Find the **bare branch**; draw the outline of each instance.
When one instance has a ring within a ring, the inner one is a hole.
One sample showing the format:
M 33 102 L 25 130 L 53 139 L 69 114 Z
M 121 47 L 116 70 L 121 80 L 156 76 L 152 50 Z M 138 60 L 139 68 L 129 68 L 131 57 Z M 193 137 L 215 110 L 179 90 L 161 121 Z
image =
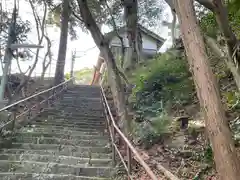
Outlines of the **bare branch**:
M 46 39 L 47 43 L 47 51 L 44 57 L 44 59 L 42 65 L 42 70 L 41 79 L 43 79 L 47 69 L 51 63 L 52 62 L 51 47 L 52 46 L 51 41 L 47 34 L 45 34 L 44 37 Z M 49 59 L 48 63 L 47 61 L 47 56 Z
M 45 24 L 47 12 L 47 5 L 45 1 L 43 1 L 44 10 L 43 15 L 42 21 L 40 21 L 40 19 L 36 11 L 35 6 L 32 0 L 29 0 L 29 2 L 31 6 L 35 21 L 36 25 L 36 27 L 38 38 L 38 45 L 40 45 L 42 44 L 45 32 Z M 29 80 L 32 73 L 36 67 L 39 57 L 39 53 L 40 49 L 37 49 L 36 52 L 35 59 L 33 64 L 29 69 L 28 75 L 21 81 L 19 86 L 17 88 L 15 92 L 15 93 L 12 98 L 9 99 L 13 100 L 17 97 L 19 93 L 22 89 L 24 87 L 25 87 Z M 41 30 L 41 34 L 40 32 Z
M 83 23 L 84 23 L 84 22 L 81 17 L 77 15 L 73 10 L 72 13 L 72 14 L 75 18 Z

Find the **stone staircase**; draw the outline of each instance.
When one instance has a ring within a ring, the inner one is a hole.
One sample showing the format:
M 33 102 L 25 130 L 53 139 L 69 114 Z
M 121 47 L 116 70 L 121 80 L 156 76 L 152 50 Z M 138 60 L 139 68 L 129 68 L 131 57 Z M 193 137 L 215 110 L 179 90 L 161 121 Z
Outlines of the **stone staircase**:
M 11 144 L 1 149 L 0 154 L 0 180 L 107 180 L 112 179 L 115 170 L 112 166 L 111 156 L 111 152 L 108 135 L 105 131 L 106 126 L 103 108 L 101 102 L 100 87 L 78 85 L 70 88 L 63 94 L 62 99 L 57 102 L 54 107 L 47 109 L 42 113 L 33 121 L 16 131 L 13 137 Z

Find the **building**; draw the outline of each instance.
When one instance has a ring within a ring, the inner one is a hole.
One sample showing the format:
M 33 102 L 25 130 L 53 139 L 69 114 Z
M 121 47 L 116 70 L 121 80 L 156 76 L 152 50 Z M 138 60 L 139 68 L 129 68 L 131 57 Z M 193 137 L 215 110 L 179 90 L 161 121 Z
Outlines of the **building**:
M 146 28 L 139 24 L 138 25 L 139 30 L 138 32 L 141 39 L 141 53 L 140 51 L 141 60 L 145 60 L 150 59 L 156 55 L 161 47 L 165 41 L 165 39 L 159 36 Z M 122 44 L 115 31 L 110 31 L 112 32 L 107 33 L 104 35 L 105 37 L 109 42 L 110 47 L 117 61 L 121 56 L 123 54 L 121 53 L 122 49 Z M 127 35 L 126 27 L 122 27 L 118 30 L 118 34 L 123 38 L 124 49 L 125 47 L 124 67 L 128 66 L 128 62 L 127 61 L 131 51 L 130 52 L 129 45 Z M 104 71 L 105 70 L 104 59 L 99 55 L 97 63 L 95 67 L 95 69 L 93 77 L 92 84 L 98 84 L 100 76 Z
M 142 44 L 141 51 L 141 59 L 145 60 L 153 57 L 159 50 L 165 41 L 166 40 L 146 28 L 139 24 L 138 23 L 139 32 L 141 39 Z M 116 58 L 118 58 L 120 55 L 121 57 L 121 42 L 119 38 L 117 36 L 115 31 L 112 31 L 104 35 L 110 42 L 110 46 Z M 123 39 L 125 51 L 125 57 L 127 58 L 129 53 L 130 53 L 129 49 L 129 45 L 127 36 L 126 27 L 121 27 L 118 32 L 119 32 L 119 34 Z

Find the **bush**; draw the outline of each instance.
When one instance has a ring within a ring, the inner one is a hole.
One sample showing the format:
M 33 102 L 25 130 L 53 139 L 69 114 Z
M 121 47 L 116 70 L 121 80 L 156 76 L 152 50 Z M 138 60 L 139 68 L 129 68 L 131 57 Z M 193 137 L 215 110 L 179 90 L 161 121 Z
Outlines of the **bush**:
M 132 94 L 130 100 L 132 103 L 133 107 L 137 112 L 139 114 L 145 114 L 142 116 L 147 116 L 154 117 L 158 113 L 162 111 L 163 105 L 170 104 L 178 103 L 185 104 L 189 102 L 192 98 L 191 94 L 194 89 L 192 80 L 188 77 L 190 77 L 186 60 L 171 53 L 168 52 L 158 56 L 154 60 L 149 60 L 146 64 L 138 68 L 132 75 L 131 81 L 135 86 Z
M 159 116 L 152 118 L 148 121 L 146 121 L 142 123 L 135 123 L 133 127 L 134 127 L 134 135 L 138 142 L 146 148 L 148 148 L 152 146 L 154 144 L 161 142 L 163 142 L 165 137 L 171 132 L 169 130 L 171 122 L 169 115 L 168 117 L 167 114 L 163 113 L 162 112 Z
M 70 79 L 70 74 L 68 73 L 65 74 L 65 79 L 68 80 Z

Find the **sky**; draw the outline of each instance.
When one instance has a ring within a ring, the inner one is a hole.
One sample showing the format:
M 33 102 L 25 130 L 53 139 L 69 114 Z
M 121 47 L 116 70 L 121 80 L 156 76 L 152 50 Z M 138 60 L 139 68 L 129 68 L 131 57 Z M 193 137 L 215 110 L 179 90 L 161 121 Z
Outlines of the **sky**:
M 99 54 L 99 51 L 94 42 L 90 34 L 83 33 L 79 28 L 78 32 L 77 30 L 78 38 L 79 39 L 71 41 L 69 36 L 68 40 L 66 61 L 65 68 L 65 73 L 70 72 L 71 66 L 71 56 L 73 51 L 76 50 L 76 55 L 77 57 L 74 66 L 74 70 L 79 70 L 88 67 L 92 68 L 96 64 L 97 58 Z M 31 22 L 31 31 L 28 35 L 28 40 L 29 44 L 33 44 L 37 43 L 37 39 L 36 28 L 34 19 L 31 8 L 28 2 L 24 0 L 20 0 L 19 9 L 19 15 L 23 21 L 27 20 Z M 60 28 L 55 27 L 50 25 L 47 29 L 48 35 L 52 41 L 52 45 L 53 61 L 47 71 L 46 76 L 53 76 L 55 71 L 57 55 L 58 55 L 58 49 L 60 34 Z M 158 30 L 158 35 L 159 35 L 167 40 L 160 50 L 162 53 L 171 45 L 170 30 L 165 27 L 159 26 Z M 37 66 L 34 71 L 32 76 L 39 76 L 42 71 L 42 60 L 45 54 L 46 48 L 46 43 L 45 47 L 40 50 L 39 59 Z M 163 19 L 164 19 L 170 22 L 172 18 L 170 9 L 167 5 L 163 13 Z M 30 65 L 31 67 L 33 60 L 30 61 L 21 61 L 20 64 L 22 71 L 26 71 Z M 12 73 L 20 72 L 19 71 L 16 63 L 13 59 L 11 69 Z M 12 5 L 8 3 L 4 4 L 3 2 L 3 9 L 11 9 Z M 110 29 L 106 26 L 103 26 L 102 31 L 104 33 L 109 32 Z M 36 49 L 31 49 L 31 51 L 36 52 Z M 2 73 L 0 67 L 0 75 Z

